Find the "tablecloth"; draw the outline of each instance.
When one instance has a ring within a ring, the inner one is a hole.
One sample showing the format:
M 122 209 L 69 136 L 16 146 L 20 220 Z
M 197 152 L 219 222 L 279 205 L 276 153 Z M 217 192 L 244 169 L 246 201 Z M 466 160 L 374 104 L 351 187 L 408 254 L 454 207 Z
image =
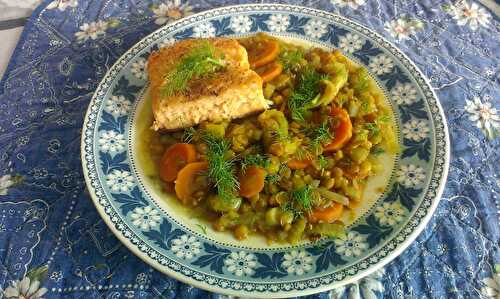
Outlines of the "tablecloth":
M 0 86 L 0 298 L 216 298 L 223 297 L 181 283 L 153 269 L 131 253 L 113 236 L 97 213 L 86 190 L 80 163 L 80 133 L 86 107 L 100 80 L 116 59 L 137 41 L 160 26 L 189 14 L 218 6 L 250 2 L 222 0 L 164 0 L 119 0 L 111 1 L 58 0 L 43 2 L 30 17 Z M 500 24 L 497 16 L 479 3 L 470 0 L 457 2 L 438 0 L 411 1 L 403 0 L 306 0 L 280 2 L 314 7 L 347 16 L 381 33 L 408 55 L 429 78 L 445 110 L 452 144 L 452 156 L 446 188 L 436 213 L 418 239 L 396 259 L 381 270 L 353 284 L 310 297 L 324 298 L 500 298 L 500 180 L 499 175 L 500 85 Z

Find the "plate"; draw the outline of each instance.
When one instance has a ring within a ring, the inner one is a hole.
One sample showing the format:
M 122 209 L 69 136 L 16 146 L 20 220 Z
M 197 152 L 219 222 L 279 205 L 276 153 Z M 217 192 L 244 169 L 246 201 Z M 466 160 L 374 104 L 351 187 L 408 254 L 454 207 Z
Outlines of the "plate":
M 306 295 L 327 290 L 356 280 L 378 269 L 401 253 L 417 236 L 426 225 L 437 205 L 443 190 L 449 163 L 449 141 L 445 118 L 437 98 L 425 77 L 404 54 L 378 34 L 359 24 L 343 17 L 315 9 L 286 5 L 256 4 L 225 7 L 200 13 L 163 27 L 141 40 L 122 56 L 107 73 L 98 87 L 89 105 L 82 133 L 82 163 L 87 186 L 97 209 L 114 234 L 134 253 L 153 267 L 179 280 L 211 291 L 232 295 L 268 298 Z M 230 36 L 248 35 L 260 31 L 309 44 L 329 48 L 339 48 L 352 60 L 366 67 L 386 96 L 394 114 L 401 150 L 396 156 L 387 157 L 386 173 L 383 179 L 384 193 L 367 192 L 367 202 L 348 226 L 345 239 L 324 239 L 314 243 L 306 242 L 292 246 L 279 245 L 269 246 L 257 236 L 242 243 L 224 233 L 217 233 L 186 215 L 184 210 L 159 192 L 142 168 L 139 139 L 147 117 L 146 76 L 144 71 L 146 59 L 151 52 L 176 40 L 195 37 Z

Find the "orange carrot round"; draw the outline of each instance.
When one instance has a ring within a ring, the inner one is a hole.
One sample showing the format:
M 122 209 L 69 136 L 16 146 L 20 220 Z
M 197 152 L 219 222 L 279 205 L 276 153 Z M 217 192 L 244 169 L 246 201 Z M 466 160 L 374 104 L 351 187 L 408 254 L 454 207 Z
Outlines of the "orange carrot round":
M 276 62 L 274 62 L 264 66 L 261 68 L 257 69 L 257 73 L 262 77 L 263 82 L 268 82 L 279 76 L 282 72 L 283 71 L 283 67 L 280 63 Z
M 271 40 L 265 40 L 258 43 L 256 47 L 248 51 L 248 58 L 252 69 L 262 66 L 271 62 L 276 59 L 279 53 L 279 45 L 277 41 Z
M 160 164 L 160 177 L 163 181 L 168 182 L 173 182 L 177 177 L 179 171 L 187 164 L 196 161 L 196 150 L 195 146 L 190 144 L 184 143 L 177 143 L 168 148 L 163 155 Z
M 193 162 L 186 165 L 180 170 L 177 176 L 175 183 L 175 192 L 177 196 L 182 202 L 183 204 L 187 204 L 191 196 L 196 190 L 194 187 L 197 176 L 208 169 L 208 162 Z
M 311 164 L 311 160 L 306 159 L 302 160 L 294 159 L 292 159 L 287 162 L 287 166 L 291 169 L 296 170 L 300 169 L 304 169 L 308 167 Z
M 263 168 L 256 166 L 250 166 L 241 174 L 239 179 L 240 185 L 240 194 L 242 197 L 249 198 L 254 196 L 261 192 L 264 187 L 265 182 L 266 172 Z
M 346 110 L 338 107 L 333 107 L 330 112 L 330 115 L 337 118 L 338 121 L 334 125 L 331 129 L 333 132 L 334 137 L 331 143 L 325 146 L 324 151 L 332 151 L 337 150 L 341 148 L 349 141 L 352 136 L 352 124 L 349 116 Z
M 310 222 L 315 223 L 320 222 L 327 223 L 331 223 L 337 220 L 341 217 L 344 207 L 342 204 L 334 202 L 332 205 L 323 209 L 318 208 L 312 211 L 312 212 L 309 216 L 309 218 Z

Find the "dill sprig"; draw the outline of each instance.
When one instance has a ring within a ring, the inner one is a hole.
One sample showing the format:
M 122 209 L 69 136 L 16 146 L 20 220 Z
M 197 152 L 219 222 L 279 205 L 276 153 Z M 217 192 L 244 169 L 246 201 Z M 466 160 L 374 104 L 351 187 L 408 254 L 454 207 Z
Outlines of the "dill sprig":
M 289 192 L 289 196 L 290 200 L 288 201 L 281 207 L 283 211 L 287 211 L 293 214 L 295 219 L 302 217 L 304 213 L 309 211 L 312 209 L 312 205 L 314 200 L 313 187 L 309 185 L 302 187 Z
M 328 165 L 328 161 L 326 157 L 322 155 L 321 155 L 319 156 L 318 157 L 318 166 L 319 166 L 321 170 L 326 169 L 326 168 Z
M 201 232 L 205 235 L 207 235 L 207 227 L 204 225 L 200 224 L 196 224 L 197 227 L 200 228 Z
M 379 126 L 375 123 L 365 123 L 364 126 L 367 130 L 369 130 L 371 135 L 374 136 L 380 134 L 380 130 Z
M 390 115 L 386 114 L 383 115 L 377 118 L 377 122 L 379 122 L 386 123 L 391 121 L 391 119 Z
M 208 164 L 208 176 L 210 180 L 214 185 L 217 190 L 217 193 L 220 198 L 224 200 L 230 200 L 236 196 L 236 193 L 239 187 L 239 183 L 235 175 L 235 170 L 234 166 L 235 162 L 234 159 L 226 159 L 226 153 L 230 148 L 230 142 L 223 138 L 215 136 L 205 132 L 203 135 L 203 140 L 207 147 L 206 156 Z
M 185 129 L 182 136 L 181 141 L 184 143 L 191 143 L 193 139 L 195 134 L 196 134 L 196 130 L 194 127 L 190 127 L 186 129 Z
M 322 145 L 330 142 L 333 138 L 332 134 L 330 130 L 330 121 L 326 120 L 316 127 L 310 127 L 305 130 L 306 135 L 310 138 L 310 145 L 312 152 L 318 153 Z
M 192 49 L 189 53 L 184 56 L 171 72 L 166 75 L 164 84 L 162 88 L 162 92 L 164 96 L 171 96 L 178 92 L 184 92 L 188 89 L 188 84 L 191 79 L 214 73 L 224 67 L 223 61 L 220 57 L 216 57 L 214 46 L 207 41 L 202 41 L 199 46 Z
M 300 146 L 301 147 L 298 147 L 294 154 L 297 159 L 300 160 L 309 160 L 313 159 L 314 155 L 313 154 L 308 147 L 304 147 Z
M 253 155 L 248 155 L 244 157 L 241 161 L 241 170 L 243 171 L 248 167 L 252 165 L 258 166 L 263 168 L 267 168 L 269 166 L 270 162 L 268 158 L 260 154 L 251 154 Z
M 304 54 L 302 51 L 298 50 L 293 50 L 295 51 L 286 51 L 281 53 L 279 57 L 279 59 L 282 64 L 285 71 L 289 71 L 298 69 L 299 66 L 300 68 L 300 63 L 304 58 Z
M 290 197 L 297 206 L 303 211 L 309 211 L 312 209 L 313 199 L 313 189 L 311 186 L 307 185 L 305 186 L 291 191 L 290 196 Z
M 292 118 L 297 121 L 303 122 L 305 114 L 311 107 L 315 99 L 319 98 L 320 92 L 320 81 L 326 79 L 327 76 L 319 73 L 312 68 L 306 68 L 300 75 L 298 83 L 296 87 L 293 91 L 288 101 L 288 108 L 290 112 Z
M 279 182 L 282 178 L 285 172 L 289 169 L 286 163 L 282 163 L 281 165 L 280 163 L 277 173 L 272 174 L 268 174 L 266 177 L 266 181 L 270 183 L 274 183 L 275 184 Z
M 357 80 L 353 87 L 354 91 L 359 94 L 366 91 L 368 89 L 369 85 L 369 76 L 365 69 L 362 69 L 362 71 L 358 72 L 356 76 Z
M 281 179 L 281 175 L 280 177 L 279 173 L 273 173 L 275 174 L 270 174 L 266 175 L 266 176 L 265 180 L 269 183 L 273 184 L 277 184 Z

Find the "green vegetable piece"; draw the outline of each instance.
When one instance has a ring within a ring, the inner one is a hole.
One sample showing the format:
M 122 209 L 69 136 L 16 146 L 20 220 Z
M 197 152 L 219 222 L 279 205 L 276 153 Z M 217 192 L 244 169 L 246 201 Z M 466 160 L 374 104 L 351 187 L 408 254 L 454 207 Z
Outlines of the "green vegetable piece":
M 264 98 L 269 99 L 270 99 L 276 88 L 273 84 L 267 83 L 263 90 Z
M 225 126 L 222 124 L 214 124 L 210 123 L 205 125 L 205 131 L 209 134 L 215 137 L 220 138 L 224 138 L 225 134 Z
M 342 223 L 336 222 L 332 223 L 318 223 L 314 225 L 310 231 L 311 233 L 325 237 L 340 238 L 345 236 L 345 227 Z
M 230 199 L 226 200 L 221 200 L 221 198 L 217 195 L 213 195 L 209 197 L 208 201 L 210 206 L 213 211 L 218 212 L 226 212 L 233 211 L 237 210 L 240 206 L 242 201 L 242 199 L 238 197 L 231 197 Z
M 275 226 L 279 224 L 279 220 L 280 218 L 281 212 L 280 208 L 276 207 L 274 207 L 266 211 L 265 217 L 265 221 L 268 226 Z
M 370 152 L 371 151 L 366 148 L 360 146 L 355 148 L 350 152 L 348 153 L 350 158 L 358 164 L 364 161 L 368 156 Z
M 355 92 L 358 94 L 362 93 L 367 91 L 369 87 L 369 76 L 367 70 L 364 68 L 359 68 L 356 72 L 354 76 L 354 80 L 355 82 L 353 87 Z
M 269 144 L 277 140 L 285 140 L 288 136 L 288 122 L 285 116 L 281 111 L 274 109 L 270 109 L 261 113 L 258 117 L 258 121 L 264 130 L 264 143 Z
M 317 190 L 320 195 L 328 200 L 336 202 L 344 205 L 348 205 L 349 203 L 349 199 L 346 197 L 338 193 L 330 191 L 325 188 L 318 188 Z
M 343 63 L 335 62 L 333 64 L 333 69 L 336 75 L 329 80 L 322 80 L 321 82 L 324 86 L 324 90 L 318 104 L 325 106 L 331 103 L 337 95 L 342 87 L 347 83 L 348 77 L 348 72 L 346 67 Z

